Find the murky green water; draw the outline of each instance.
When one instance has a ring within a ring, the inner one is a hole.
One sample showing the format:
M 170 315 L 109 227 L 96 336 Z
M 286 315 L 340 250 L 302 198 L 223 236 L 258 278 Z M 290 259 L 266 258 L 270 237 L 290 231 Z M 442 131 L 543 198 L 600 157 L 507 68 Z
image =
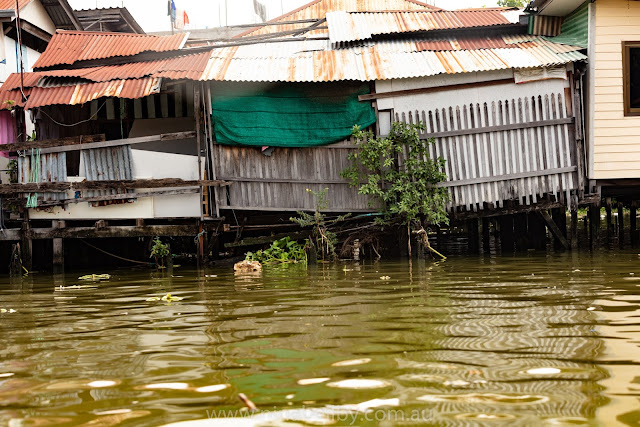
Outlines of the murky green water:
M 595 255 L 557 255 L 510 258 L 452 258 L 440 264 L 383 263 L 269 271 L 260 276 L 235 276 L 227 269 L 196 272 L 177 268 L 171 273 L 115 271 L 111 280 L 82 289 L 76 275 L 63 277 L 35 276 L 20 280 L 3 279 L 0 294 L 0 355 L 0 424 L 14 426 L 82 425 L 87 426 L 135 425 L 152 426 L 191 420 L 244 416 L 223 425 L 416 425 L 639 425 L 640 419 L 640 258 L 637 253 Z M 249 419 L 237 394 L 244 393 L 263 411 Z M 145 301 L 169 293 L 185 298 L 180 302 Z

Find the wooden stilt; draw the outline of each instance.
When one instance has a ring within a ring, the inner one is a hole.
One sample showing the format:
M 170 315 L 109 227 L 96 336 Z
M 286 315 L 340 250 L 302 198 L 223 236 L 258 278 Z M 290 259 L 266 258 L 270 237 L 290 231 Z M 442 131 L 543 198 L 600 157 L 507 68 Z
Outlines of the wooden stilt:
M 614 230 L 612 219 L 612 201 L 610 197 L 607 197 L 605 200 L 606 221 L 607 233 L 607 243 L 610 244 L 613 238 L 613 228 Z
M 53 246 L 53 265 L 55 274 L 64 270 L 64 253 L 63 238 L 52 238 Z M 60 229 L 65 227 L 65 221 L 54 220 L 52 223 L 52 228 L 56 228 Z
M 618 214 L 618 243 L 620 248 L 624 248 L 624 206 L 622 202 L 618 202 L 617 206 Z
M 596 203 L 589 207 L 589 224 L 590 232 L 591 246 L 592 250 L 598 249 L 600 245 L 599 235 L 600 223 L 600 203 Z
M 468 247 L 470 253 L 479 253 L 479 237 L 480 239 L 479 230 L 479 224 L 478 219 L 471 219 L 467 221 L 467 225 Z
M 512 253 L 514 249 L 514 225 L 513 216 L 508 215 L 506 216 L 502 216 L 498 218 L 500 229 L 500 234 L 501 250 L 503 254 Z
M 572 250 L 576 250 L 578 247 L 578 215 L 577 208 L 576 210 L 575 208 L 571 210 L 571 225 L 570 223 L 571 231 L 571 246 Z
M 567 237 L 566 216 L 566 212 L 565 208 L 556 208 L 551 210 L 551 217 L 558 228 L 564 240 L 568 242 Z M 554 247 L 557 249 L 565 248 L 566 249 L 570 249 L 560 239 L 556 238 L 554 240 Z
M 638 243 L 637 223 L 637 219 L 636 217 L 637 213 L 638 201 L 635 200 L 631 202 L 630 209 L 630 233 L 631 243 L 632 247 L 636 247 Z
M 485 253 L 489 253 L 491 245 L 490 244 L 490 220 L 487 218 L 483 218 L 482 220 L 481 218 L 482 224 L 482 234 L 483 250 Z
M 515 245 L 517 251 L 526 251 L 529 247 L 528 229 L 527 222 L 527 215 L 521 213 L 513 216 L 514 225 L 514 229 Z
M 531 237 L 531 247 L 536 250 L 542 251 L 546 251 L 547 239 L 546 227 L 541 217 L 536 212 L 532 212 L 528 214 L 528 232 Z
M 541 216 L 544 220 L 547 227 L 553 236 L 560 244 L 560 248 L 569 249 L 570 245 L 565 236 L 566 234 L 566 227 L 564 233 L 548 212 L 544 210 L 539 211 Z
M 33 250 L 32 240 L 29 236 L 29 231 L 31 227 L 29 219 L 29 213 L 27 208 L 24 213 L 24 220 L 22 230 L 21 246 L 20 249 L 22 257 L 22 265 L 27 271 L 31 271 L 33 264 L 32 256 Z

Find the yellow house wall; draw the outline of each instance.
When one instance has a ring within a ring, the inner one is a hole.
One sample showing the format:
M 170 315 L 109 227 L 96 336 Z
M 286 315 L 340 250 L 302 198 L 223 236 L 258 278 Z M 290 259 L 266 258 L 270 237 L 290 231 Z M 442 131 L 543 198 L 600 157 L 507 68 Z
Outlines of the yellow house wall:
M 594 100 L 595 104 L 594 119 L 594 178 L 599 179 L 622 178 L 640 178 L 640 117 L 624 117 L 622 45 L 622 41 L 640 41 L 640 1 L 614 0 L 599 0 L 593 4 L 596 8 L 595 31 L 595 55 L 590 52 L 591 60 L 595 59 Z

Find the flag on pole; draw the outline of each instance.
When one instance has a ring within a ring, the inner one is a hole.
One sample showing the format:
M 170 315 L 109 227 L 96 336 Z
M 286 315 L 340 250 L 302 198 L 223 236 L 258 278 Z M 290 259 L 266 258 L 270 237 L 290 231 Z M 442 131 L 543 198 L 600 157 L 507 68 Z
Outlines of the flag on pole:
M 257 0 L 253 0 L 254 8 L 255 13 L 259 16 L 262 22 L 266 22 L 267 20 L 267 10 L 266 6 L 259 1 Z

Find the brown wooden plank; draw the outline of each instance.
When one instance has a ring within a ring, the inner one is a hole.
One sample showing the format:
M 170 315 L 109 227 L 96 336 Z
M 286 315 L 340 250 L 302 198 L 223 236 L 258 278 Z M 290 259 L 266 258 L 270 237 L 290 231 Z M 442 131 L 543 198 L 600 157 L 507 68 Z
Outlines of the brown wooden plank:
M 96 181 L 68 182 L 52 182 L 17 184 L 0 184 L 0 194 L 4 195 L 8 194 L 42 192 L 64 192 L 72 190 L 103 190 L 116 189 L 120 190 L 144 188 L 162 188 L 181 187 L 204 186 L 227 186 L 232 183 L 224 181 L 200 180 L 185 180 L 174 178 L 166 179 L 150 179 L 130 180 Z
M 89 143 L 79 143 L 76 145 L 61 146 L 41 149 L 41 154 L 74 151 L 88 149 L 105 148 L 126 145 L 131 145 L 150 142 L 165 141 L 171 141 L 196 138 L 196 134 L 193 130 L 184 132 L 171 133 L 131 138 Z
M 569 243 L 558 226 L 546 210 L 538 210 L 539 214 L 541 215 L 545 222 L 548 228 L 554 236 L 562 245 L 565 249 L 569 249 L 570 245 Z
M 105 134 L 100 134 L 96 135 L 88 135 L 54 139 L 22 142 L 0 145 L 0 151 L 7 152 L 12 152 L 39 148 L 41 149 L 51 147 L 75 145 L 87 142 L 88 143 L 105 141 Z
M 492 132 L 509 131 L 558 125 L 565 124 L 569 124 L 574 122 L 574 118 L 565 118 L 561 119 L 555 119 L 524 123 L 511 123 L 488 127 L 469 129 L 457 131 L 447 131 L 429 134 L 424 134 L 420 135 L 420 140 L 425 140 L 431 138 L 454 137 L 458 136 L 478 134 Z
M 148 225 L 143 227 L 135 226 L 108 226 L 103 228 L 87 227 L 54 228 L 46 229 L 30 229 L 25 232 L 26 238 L 35 239 L 72 238 L 103 238 L 136 237 L 173 236 L 191 237 L 198 235 L 198 227 L 195 225 Z
M 552 175 L 563 173 L 572 172 L 577 170 L 577 166 L 570 166 L 570 167 L 550 169 L 538 171 L 522 172 L 515 173 L 504 175 L 477 178 L 465 180 L 449 181 L 438 184 L 438 187 L 451 187 L 467 185 L 511 180 L 535 177 L 539 176 Z
M 164 196 L 190 194 L 199 193 L 199 187 L 193 187 L 176 190 L 145 191 L 141 192 L 120 194 L 115 194 L 92 197 L 84 197 L 68 199 L 63 199 L 52 201 L 38 201 L 38 208 L 45 207 L 61 206 L 67 204 L 74 204 L 86 202 L 93 202 L 119 200 L 129 200 L 149 197 Z
M 379 99 L 414 95 L 419 94 L 434 93 L 443 91 L 456 90 L 479 87 L 485 87 L 506 84 L 514 83 L 514 78 L 509 78 L 507 79 L 503 79 L 491 81 L 467 83 L 463 84 L 448 85 L 428 88 L 422 88 L 376 93 L 361 95 L 358 98 L 359 101 L 366 101 Z

